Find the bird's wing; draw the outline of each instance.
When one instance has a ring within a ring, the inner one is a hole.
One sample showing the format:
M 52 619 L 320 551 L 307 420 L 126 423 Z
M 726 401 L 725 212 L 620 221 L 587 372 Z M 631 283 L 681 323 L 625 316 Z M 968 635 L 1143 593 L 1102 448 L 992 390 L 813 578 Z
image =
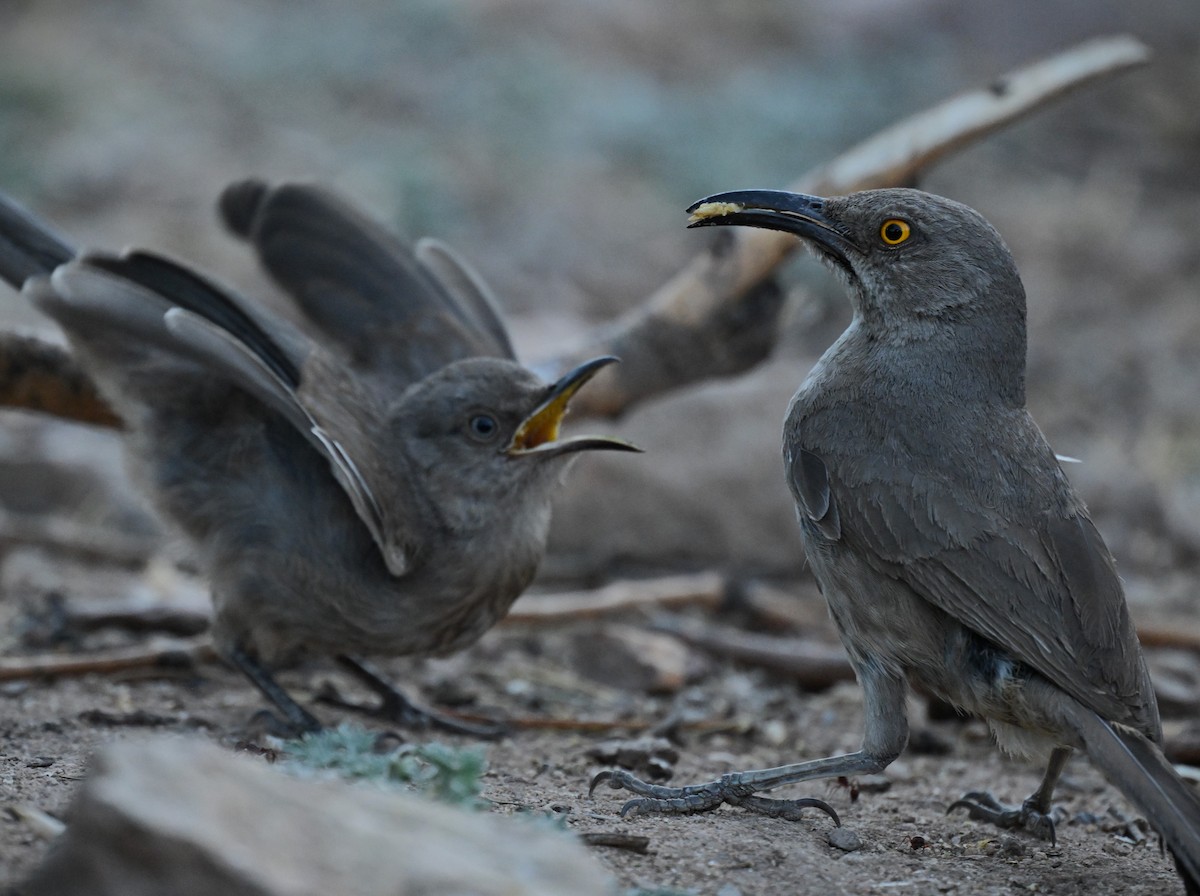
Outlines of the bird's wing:
M 495 295 L 479 273 L 460 255 L 440 240 L 425 237 L 417 241 L 414 251 L 417 261 L 449 295 L 452 301 L 450 306 L 470 329 L 484 337 L 480 347 L 486 347 L 488 354 L 513 359 L 517 358 L 501 316 Z M 490 339 L 490 345 L 482 345 Z
M 143 252 L 131 252 L 121 256 L 89 255 L 59 267 L 48 280 L 35 281 L 30 290 L 33 302 L 69 328 L 93 325 L 124 332 L 140 341 L 191 360 L 216 375 L 225 378 L 286 419 L 323 456 L 395 575 L 406 571 L 411 559 L 405 545 L 415 546 L 417 533 L 406 531 L 404 501 L 388 501 L 384 507 L 377 498 L 386 483 L 389 496 L 403 496 L 404 478 L 394 467 L 386 472 L 378 456 L 382 423 L 376 404 L 358 379 L 331 360 L 316 361 L 322 351 L 279 321 L 272 320 L 206 279 L 168 259 Z M 317 400 L 309 400 L 304 379 L 321 363 L 325 375 L 338 381 L 324 383 Z M 336 403 L 323 400 L 331 390 L 338 393 Z
M 1146 705 L 1147 681 L 1113 559 L 1033 421 L 1022 411 L 1005 431 L 1015 452 L 1002 462 L 986 449 L 972 454 L 956 451 L 947 432 L 945 452 L 923 463 L 907 457 L 852 457 L 831 440 L 813 452 L 817 460 L 793 458 L 788 471 L 811 537 L 836 542 L 866 558 L 880 573 L 905 582 L 918 594 L 1107 718 L 1122 720 L 1132 708 Z M 1138 709 L 1147 725 L 1154 711 Z M 823 514 L 820 495 L 830 495 Z
M 263 267 L 288 294 L 317 330 L 317 338 L 336 343 L 358 369 L 389 378 L 398 386 L 409 384 L 453 361 L 474 356 L 514 357 L 508 334 L 480 277 L 439 243 L 425 243 L 414 250 L 333 195 L 312 185 L 284 184 L 274 187 L 251 179 L 229 186 L 220 199 L 220 210 L 227 227 L 253 246 Z

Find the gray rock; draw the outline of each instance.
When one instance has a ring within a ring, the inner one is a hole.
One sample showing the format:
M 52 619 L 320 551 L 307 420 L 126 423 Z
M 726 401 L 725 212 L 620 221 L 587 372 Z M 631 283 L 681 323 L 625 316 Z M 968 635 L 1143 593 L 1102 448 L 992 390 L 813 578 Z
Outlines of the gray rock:
M 93 757 L 91 773 L 71 806 L 68 828 L 41 867 L 19 891 L 25 896 L 209 896 L 313 896 L 336 893 L 351 896 L 418 894 L 614 894 L 613 882 L 584 848 L 562 833 L 534 828 L 525 822 L 457 809 L 414 796 L 336 782 L 293 779 L 253 758 L 232 755 L 206 742 L 161 739 L 112 745 Z
M 846 852 L 852 852 L 861 849 L 863 845 L 862 841 L 858 834 L 852 830 L 844 827 L 835 827 L 827 834 L 827 842 L 832 846 Z

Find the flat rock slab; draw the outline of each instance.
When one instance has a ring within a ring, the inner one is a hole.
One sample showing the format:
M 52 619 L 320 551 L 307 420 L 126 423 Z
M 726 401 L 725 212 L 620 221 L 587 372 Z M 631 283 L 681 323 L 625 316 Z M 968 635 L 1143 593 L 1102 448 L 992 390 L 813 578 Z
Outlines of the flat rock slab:
M 68 828 L 34 876 L 16 891 L 25 896 L 212 896 L 291 896 L 435 894 L 547 894 L 614 894 L 616 885 L 585 848 L 563 833 L 539 829 L 526 821 L 452 808 L 417 796 L 335 781 L 298 779 L 247 756 L 233 755 L 203 741 L 167 738 L 121 743 L 100 751 L 92 760 L 90 774 L 71 806 Z

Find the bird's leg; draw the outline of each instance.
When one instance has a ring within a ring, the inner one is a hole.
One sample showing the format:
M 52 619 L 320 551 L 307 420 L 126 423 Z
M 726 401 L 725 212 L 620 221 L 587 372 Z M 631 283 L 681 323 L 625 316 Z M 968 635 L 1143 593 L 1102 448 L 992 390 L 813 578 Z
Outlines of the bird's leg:
M 337 657 L 337 662 L 379 696 L 381 702 L 375 707 L 351 707 L 402 726 L 415 728 L 434 727 L 454 733 L 485 739 L 490 739 L 504 736 L 506 729 L 501 725 L 482 725 L 470 723 L 416 704 L 403 694 L 373 665 L 360 658 L 342 654 Z
M 679 787 L 670 787 L 644 782 L 622 769 L 601 771 L 591 782 L 590 792 L 603 782 L 613 789 L 628 790 L 638 796 L 624 804 L 620 814 L 694 814 L 713 810 L 725 803 L 772 817 L 798 821 L 804 808 L 818 808 L 840 824 L 837 814 L 826 802 L 813 798 L 782 800 L 756 796 L 758 792 L 789 784 L 823 778 L 879 773 L 903 751 L 907 738 L 904 679 L 884 671 L 875 664 L 868 662 L 858 665 L 857 672 L 864 691 L 866 721 L 863 747 L 858 752 L 766 769 L 728 773 L 713 781 Z
M 228 660 L 277 707 L 282 714 L 284 723 L 290 733 L 296 736 L 307 733 L 314 733 L 322 730 L 322 725 L 315 717 L 297 703 L 259 662 L 241 649 L 236 648 L 227 654 Z
M 1048 840 L 1053 845 L 1056 841 L 1054 823 L 1050 813 L 1053 792 L 1072 752 L 1071 747 L 1059 746 L 1052 751 L 1045 774 L 1037 790 L 1018 807 L 1003 806 L 991 793 L 980 791 L 969 792 L 948 807 L 947 814 L 959 808 L 966 809 L 971 820 L 988 822 L 1002 829 L 1021 828 L 1042 839 Z

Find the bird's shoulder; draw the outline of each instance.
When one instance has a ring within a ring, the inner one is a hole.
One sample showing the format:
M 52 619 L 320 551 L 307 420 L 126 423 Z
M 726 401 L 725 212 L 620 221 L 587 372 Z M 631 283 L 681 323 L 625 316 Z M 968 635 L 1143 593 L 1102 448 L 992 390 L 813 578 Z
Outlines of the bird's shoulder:
M 919 394 L 862 376 L 845 383 L 810 377 L 792 399 L 784 425 L 784 449 L 791 467 L 801 450 L 818 457 L 841 488 L 853 489 L 865 486 L 958 494 L 969 505 L 1012 509 L 1015 504 L 1043 511 L 1073 512 L 1078 502 L 1048 441 L 1026 409 L 999 401 L 960 402 L 931 392 Z

